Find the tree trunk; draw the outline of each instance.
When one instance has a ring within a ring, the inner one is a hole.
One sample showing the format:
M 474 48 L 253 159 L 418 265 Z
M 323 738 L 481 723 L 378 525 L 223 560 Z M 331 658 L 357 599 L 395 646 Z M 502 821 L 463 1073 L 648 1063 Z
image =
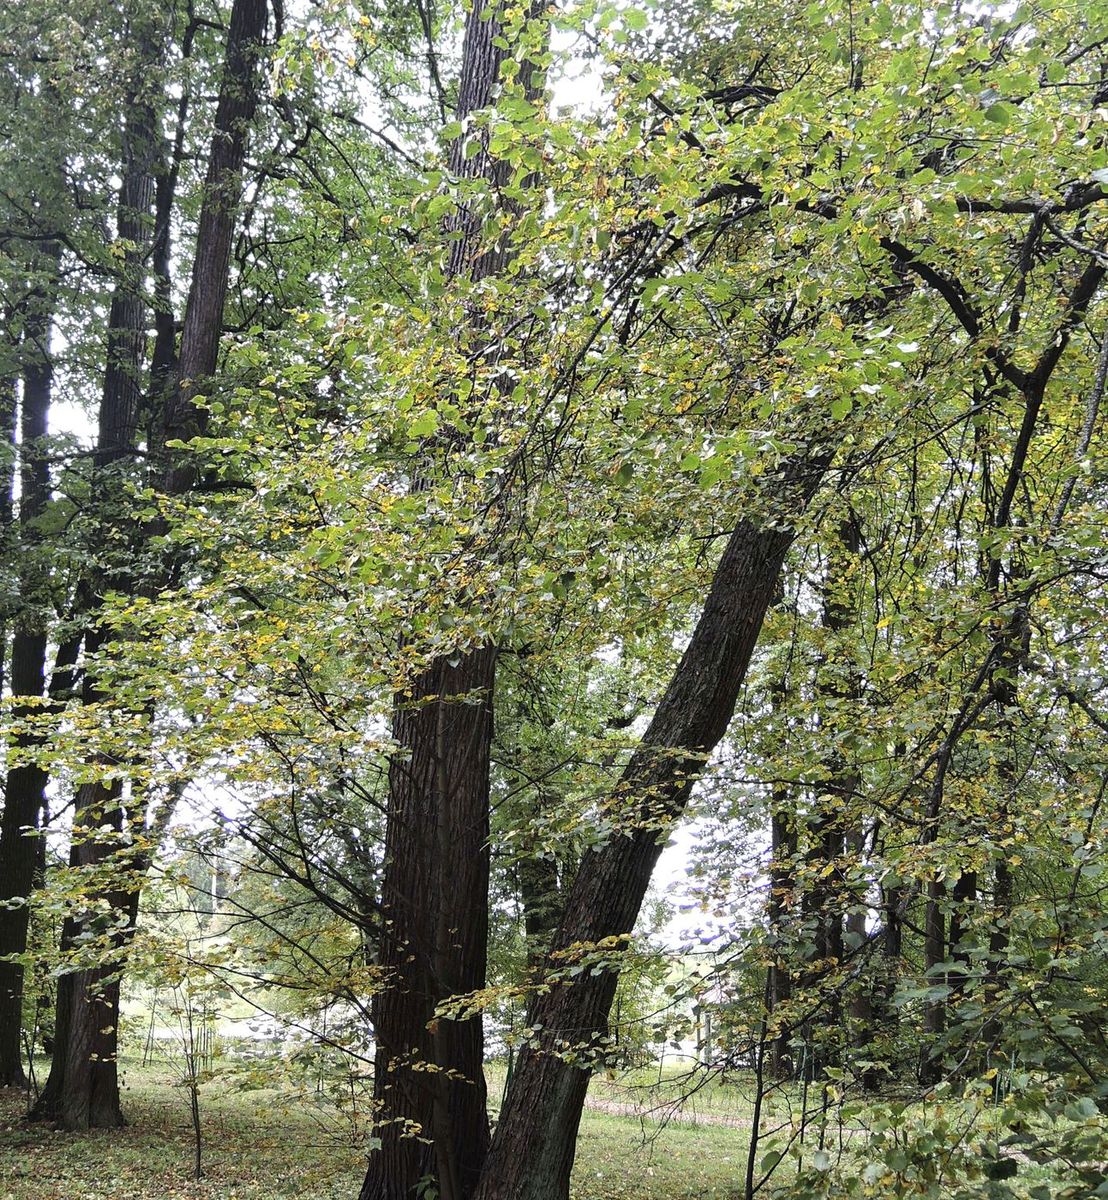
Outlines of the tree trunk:
M 379 958 L 386 975 L 370 1006 L 375 1037 L 374 1102 L 378 1148 L 371 1152 L 360 1200 L 401 1200 L 433 1180 L 441 1200 L 466 1200 L 477 1186 L 489 1141 L 481 1013 L 439 1019 L 434 1012 L 444 1000 L 484 987 L 486 974 L 489 870 L 489 772 L 497 649 L 487 645 L 436 660 L 395 700 L 393 733 L 398 749 L 390 767 Z M 488 14 L 475 4 L 466 19 L 457 113 L 460 119 L 491 104 L 506 50 L 500 8 Z M 449 256 L 447 275 L 479 281 L 503 270 L 510 254 L 506 235 L 485 247 L 480 214 L 464 207 L 447 225 L 455 237 Z M 466 157 L 466 136 L 455 140 L 450 152 L 450 169 L 461 177 L 486 179 L 495 186 L 507 180 L 507 166 L 492 157 L 485 136 L 478 152 Z M 525 80 L 527 95 L 537 97 L 537 77 Z M 472 313 L 471 332 L 480 334 L 480 316 Z
M 997 770 L 1005 793 L 998 817 L 998 836 L 1002 837 L 1007 830 L 1015 804 L 1019 774 L 1015 741 L 1018 716 L 1018 673 L 1025 663 L 1030 649 L 1030 625 L 1025 607 L 1021 604 L 1014 614 L 1010 629 L 1011 642 L 1004 673 L 999 673 L 993 684 L 998 724 L 1006 745 Z M 1013 869 L 1001 852 L 994 859 L 992 910 L 990 917 L 989 950 L 984 999 L 989 1014 L 981 1034 L 991 1066 L 1004 1060 L 999 1045 L 1003 1031 L 998 1012 L 1002 999 L 1001 992 L 1010 952 L 1010 927 L 1014 889 Z
M 826 640 L 816 672 L 815 689 L 817 703 L 822 703 L 820 726 L 826 730 L 828 746 L 823 755 L 824 779 L 810 819 L 809 842 L 805 858 L 809 878 L 802 905 L 814 947 L 814 964 L 802 980 L 812 999 L 804 1001 L 813 1015 L 806 1024 L 809 1052 L 805 1058 L 806 1078 L 816 1079 L 826 1067 L 837 1065 L 842 1047 L 845 934 L 846 912 L 856 898 L 846 885 L 846 853 L 849 836 L 856 835 L 859 851 L 862 841 L 853 812 L 859 780 L 853 764 L 836 743 L 842 732 L 843 712 L 854 718 L 847 706 L 858 699 L 860 682 L 851 647 L 844 645 L 844 637 L 853 631 L 858 617 L 853 597 L 856 560 L 860 544 L 860 530 L 852 518 L 843 520 L 829 542 L 823 592 L 822 623 Z
M 146 23 L 129 31 L 141 48 L 141 64 L 131 80 L 123 122 L 121 182 L 116 218 L 118 239 L 125 249 L 110 305 L 97 436 L 90 483 L 91 507 L 102 530 L 126 529 L 120 467 L 133 452 L 147 338 L 146 255 L 152 236 L 151 223 L 158 142 L 156 116 L 147 96 L 147 71 L 161 61 L 165 39 L 164 16 L 151 15 Z M 64 1128 L 116 1127 L 122 1124 L 116 1064 L 120 965 L 113 954 L 101 968 L 71 972 L 60 978 L 53 1054 L 47 1084 L 34 1110 L 35 1117 L 59 1120 Z M 81 830 L 109 827 L 116 836 L 124 830 L 119 785 L 89 784 L 79 787 L 75 801 L 71 868 L 95 867 L 118 854 L 118 836 L 105 839 L 82 835 Z M 126 569 L 108 560 L 82 586 L 85 656 L 94 655 L 107 635 L 98 627 L 101 597 L 108 588 L 128 589 L 131 583 Z M 95 935 L 98 918 L 91 908 L 86 915 L 63 925 L 62 952 L 73 950 L 77 937 Z M 103 700 L 91 678 L 86 678 L 84 703 Z M 111 897 L 111 911 L 118 911 L 118 897 Z
M 949 960 L 955 967 L 947 974 L 951 992 L 949 1003 L 953 1006 L 963 997 L 970 977 L 971 963 L 970 948 L 964 944 L 964 939 L 977 903 L 977 871 L 966 869 L 961 872 L 951 892 L 952 903 L 948 930 Z
M 835 976 L 843 953 L 842 902 L 840 879 L 844 846 L 841 816 L 829 794 L 818 795 L 813 804 L 814 812 L 808 817 L 804 860 L 806 881 L 801 900 L 803 927 L 810 950 L 799 980 L 803 1005 L 808 1015 L 803 1025 L 804 1053 L 803 1076 L 810 1081 L 819 1078 L 826 1067 L 834 1066 L 836 1054 L 832 1041 L 841 1029 L 841 1005 Z
M 13 564 L 16 560 L 14 516 L 14 487 L 15 465 L 18 453 L 17 440 L 18 409 L 15 378 L 13 364 L 4 363 L 0 376 L 0 477 L 0 561 Z M 0 695 L 5 694 L 7 682 L 7 649 L 12 613 L 11 607 L 5 605 L 0 611 Z
M 372 1002 L 376 1044 L 374 1093 L 380 1149 L 373 1154 L 362 1197 L 407 1197 L 422 1178 L 437 1178 L 440 1197 L 459 1200 L 475 1187 L 488 1141 L 481 1021 L 435 1018 L 438 1002 L 485 986 L 488 915 L 488 757 L 491 740 L 494 649 L 464 655 L 455 667 L 440 659 L 413 683 L 412 698 L 399 697 L 393 727 L 398 743 L 411 748 L 411 759 L 394 758 L 391 768 L 378 964 L 390 975 Z M 412 1136 L 418 1124 L 423 1138 Z
M 30 302 L 25 333 L 26 359 L 24 368 L 20 420 L 20 512 L 19 521 L 21 606 L 16 618 L 11 657 L 11 687 L 15 720 L 34 719 L 45 696 L 47 639 L 43 572 L 34 555 L 40 536 L 38 525 L 48 503 L 50 485 L 46 445 L 53 376 L 49 347 L 52 317 L 42 289 Z M 4 807 L 0 831 L 0 955 L 20 955 L 26 951 L 29 923 L 28 899 L 33 887 L 39 840 L 36 829 L 45 799 L 47 775 L 36 762 L 20 762 L 7 772 Z M 0 1085 L 20 1085 L 24 1082 L 21 1041 L 24 967 L 16 961 L 0 961 Z M 14 740 L 14 753 L 26 754 L 39 743 L 35 733 L 21 729 Z M 58 268 L 59 248 L 51 245 L 44 256 L 45 270 L 51 278 Z
M 68 917 L 63 925 L 61 947 L 64 954 L 72 954 L 84 940 L 98 959 L 59 976 L 53 1054 L 47 1082 L 31 1114 L 34 1119 L 56 1120 L 63 1129 L 114 1128 L 124 1125 L 118 1082 L 118 1033 L 120 978 L 124 948 L 133 930 L 138 904 L 138 890 L 123 884 L 108 896 L 108 909 L 100 911 L 91 903 L 84 913 Z M 119 851 L 116 840 L 95 835 L 106 828 L 118 836 L 124 827 L 121 786 L 89 783 L 79 789 L 76 803 L 74 837 L 70 852 L 71 869 L 95 869 L 111 862 L 123 871 L 131 864 L 116 861 Z
M 64 1043 L 56 1038 L 51 1074 L 59 1060 L 63 1075 L 57 1116 L 63 1129 L 114 1128 L 124 1125 L 119 1093 L 117 1064 L 121 950 L 133 924 L 113 933 L 100 928 L 104 915 L 91 910 L 74 923 L 75 934 L 104 939 L 97 948 L 106 961 L 68 973 L 68 1019 Z M 123 816 L 119 786 L 93 783 L 80 787 L 74 819 L 99 832 L 106 827 L 118 835 L 122 832 Z M 118 852 L 115 842 L 98 836 L 80 836 L 76 828 L 70 863 L 72 867 L 92 869 L 112 860 Z M 132 910 L 124 894 L 111 895 L 110 916 Z
M 925 981 L 927 986 L 936 987 L 944 983 L 944 977 L 934 973 L 934 968 L 946 960 L 946 926 L 943 908 L 946 890 L 944 883 L 936 878 L 928 884 L 925 913 Z M 923 1027 L 924 1039 L 921 1052 L 920 1082 L 926 1085 L 935 1084 L 942 1076 L 942 1055 L 937 1043 L 945 1031 L 946 1003 L 945 998 L 925 1001 Z
M 788 523 L 815 493 L 831 457 L 821 454 L 787 464 L 763 483 L 762 501 L 774 500 L 774 521 L 743 519 L 729 537 L 696 629 L 647 730 L 609 800 L 610 815 L 627 819 L 604 846 L 585 853 L 572 886 L 549 966 L 550 991 L 536 996 L 528 1019 L 535 1036 L 519 1057 L 492 1144 L 476 1200 L 566 1200 L 578 1128 L 592 1064 L 605 1055 L 607 1018 L 618 978 L 610 956 L 629 939 L 665 837 L 660 836 L 685 809 L 694 782 L 729 725 L 766 610 L 773 599 L 782 563 L 794 536 Z M 606 970 L 566 973 L 602 941 Z
M 774 788 L 771 818 L 771 840 L 770 891 L 767 909 L 773 959 L 769 967 L 766 994 L 767 1010 L 771 1013 L 790 1000 L 792 993 L 792 972 L 789 961 L 791 954 L 789 944 L 791 933 L 788 922 L 796 882 L 794 867 L 797 845 L 795 814 L 790 810 L 788 794 L 786 788 Z M 791 1074 L 793 1067 L 788 1047 L 791 1031 L 787 1024 L 775 1028 L 771 1054 L 771 1073 L 778 1078 Z
M 873 1062 L 874 1058 L 872 1043 L 875 1035 L 873 981 L 869 974 L 857 973 L 847 990 L 850 1040 L 856 1059 Z M 866 913 L 859 902 L 861 898 L 851 892 L 852 905 L 845 918 L 846 949 L 849 954 L 857 954 L 867 940 Z M 860 819 L 855 818 L 846 836 L 845 847 L 849 862 L 858 864 L 864 860 L 864 833 Z M 865 1090 L 874 1090 L 879 1082 L 879 1076 L 873 1067 L 863 1067 L 855 1070 Z
M 267 22 L 268 0 L 235 0 L 231 13 L 222 78 L 204 186 L 190 289 L 182 332 L 175 386 L 169 389 L 164 420 L 164 441 L 186 441 L 204 433 L 207 410 L 196 407 L 195 400 L 217 368 L 219 343 L 223 327 L 236 216 L 241 198 L 246 139 L 258 102 L 261 49 Z M 196 469 L 188 458 L 171 452 L 165 478 L 165 490 L 173 495 L 189 491 L 195 479 Z
M 124 827 L 122 786 L 94 783 L 79 789 L 74 816 L 75 826 L 108 827 L 116 838 L 76 837 L 71 852 L 72 866 L 93 868 L 112 858 L 131 877 L 106 899 L 116 922 L 115 930 L 99 931 L 94 908 L 63 933 L 63 942 L 91 933 L 100 938 L 104 962 L 65 975 L 64 997 L 59 988 L 58 1027 L 50 1077 L 35 1111 L 71 1129 L 122 1124 L 116 1064 L 119 1011 L 119 981 L 138 909 L 138 866 L 142 855 L 120 857 L 118 842 Z M 267 0 L 234 0 L 200 217 L 197 245 L 175 389 L 168 390 L 164 427 L 167 438 L 186 439 L 202 431 L 204 417 L 194 404 L 197 382 L 215 372 L 224 309 L 235 212 L 238 206 L 247 131 L 256 107 L 261 43 L 265 31 Z M 118 216 L 120 235 L 131 240 L 123 277 L 113 296 L 93 486 L 107 521 L 118 520 L 108 509 L 118 498 L 110 484 L 110 468 L 133 447 L 141 391 L 140 380 L 146 340 L 147 306 L 142 282 L 154 208 L 158 147 L 155 112 L 142 97 L 146 80 L 136 77 L 125 129 L 125 169 Z M 95 583 L 87 642 L 88 653 L 94 653 L 105 637 L 97 625 L 98 596 L 108 587 L 135 591 L 135 580 L 106 571 Z M 190 486 L 195 474 L 190 464 L 172 460 L 166 471 L 167 491 L 180 491 Z M 158 61 L 163 45 L 153 28 L 144 31 L 148 61 Z M 104 699 L 90 679 L 85 701 L 98 702 Z M 167 232 L 158 230 L 158 253 L 164 256 Z
M 900 908 L 903 901 L 903 892 L 901 886 L 888 886 L 881 884 L 881 907 L 883 914 L 883 924 L 881 934 L 874 1021 L 876 1029 L 880 1030 L 886 1045 L 894 1044 L 899 1021 L 899 1012 L 893 1001 L 901 972 L 902 944 L 902 924 Z

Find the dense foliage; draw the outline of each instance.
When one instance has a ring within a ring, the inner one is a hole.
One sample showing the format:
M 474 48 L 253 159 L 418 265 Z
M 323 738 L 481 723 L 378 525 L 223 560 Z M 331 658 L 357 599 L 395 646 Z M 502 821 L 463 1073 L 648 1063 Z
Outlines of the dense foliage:
M 302 1032 L 301 1071 L 333 1079 L 339 1104 L 363 1086 L 374 1115 L 363 1198 L 564 1198 L 589 1074 L 652 1062 L 666 1042 L 696 1043 L 689 1088 L 740 1074 L 757 1096 L 734 1194 L 1041 1197 L 1101 1194 L 1108 1125 L 1104 869 L 1106 751 L 1104 441 L 1108 243 L 1108 9 L 1056 0 L 991 8 L 897 4 L 462 5 L 121 0 L 83 8 L 20 0 L 0 15 L 4 187 L 0 191 L 0 616 L 7 759 L 0 869 L 0 1083 L 24 1084 L 29 1052 L 56 1023 L 51 1077 L 35 1111 L 71 1129 L 118 1124 L 119 991 L 174 994 L 177 1014 L 257 1007 Z M 669 910 L 643 898 L 662 847 L 682 823 L 701 928 L 683 943 Z M 491 1143 L 481 1060 L 496 1056 L 512 1067 Z M 829 1110 L 851 1136 L 824 1144 Z

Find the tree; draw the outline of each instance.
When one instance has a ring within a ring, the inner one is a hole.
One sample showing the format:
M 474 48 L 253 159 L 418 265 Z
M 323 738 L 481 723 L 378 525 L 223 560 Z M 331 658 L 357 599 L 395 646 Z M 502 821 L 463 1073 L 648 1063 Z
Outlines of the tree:
M 41 540 L 40 526 L 49 502 L 49 483 L 47 439 L 52 383 L 50 304 L 61 248 L 49 242 L 35 266 L 40 281 L 25 300 L 24 364 L 20 405 L 20 549 L 24 566 L 19 580 L 24 603 L 15 623 L 10 670 L 12 695 L 20 698 L 15 718 L 32 725 L 46 691 L 48 586 L 38 545 Z M 37 762 L 23 758 L 8 770 L 0 838 L 0 1003 L 0 1085 L 22 1084 L 22 963 L 16 958 L 27 950 L 28 904 L 35 872 L 38 827 L 46 799 L 46 773 Z M 31 728 L 17 736 L 15 752 L 24 755 L 32 752 L 38 738 Z
M 57 1117 L 67 1129 L 121 1125 L 117 1068 L 119 989 L 125 949 L 137 919 L 139 890 L 157 828 L 168 820 L 168 810 L 156 811 L 150 791 L 139 786 L 124 787 L 125 760 L 106 758 L 100 762 L 101 775 L 80 786 L 75 805 L 70 869 L 92 881 L 84 886 L 83 910 L 66 919 L 62 948 L 77 952 L 75 966 L 61 977 L 51 1072 L 35 1110 L 39 1117 Z M 259 59 L 267 12 L 266 0 L 241 0 L 232 7 L 220 97 L 216 112 L 175 389 L 167 394 L 165 421 L 166 441 L 196 433 L 197 411 L 191 399 L 196 383 L 215 371 L 236 210 L 241 189 L 245 140 L 257 101 Z M 139 47 L 124 132 L 124 168 L 118 226 L 125 245 L 124 275 L 112 299 L 97 450 L 93 465 L 93 496 L 111 512 L 104 490 L 113 465 L 130 452 L 136 435 L 147 312 L 142 296 L 145 250 L 153 235 L 151 212 L 155 197 L 156 115 L 145 91 L 148 76 L 161 62 L 166 34 L 155 17 L 143 14 L 133 32 Z M 92 597 L 86 613 L 86 654 L 93 662 L 108 640 L 98 612 L 106 589 L 133 593 L 144 586 L 126 569 L 101 571 L 90 584 Z M 85 678 L 84 705 L 115 705 L 97 680 L 94 666 Z M 191 485 L 192 473 L 169 466 L 165 485 L 172 492 Z M 106 864 L 118 873 L 106 888 L 101 879 Z
M 1079 487 L 1100 407 L 1091 332 L 1102 311 L 1102 148 L 1089 131 L 1091 24 L 1059 7 L 989 17 L 888 6 L 869 12 L 741 9 L 728 25 L 714 5 L 663 14 L 617 9 L 556 16 L 601 62 L 607 91 L 596 115 L 555 115 L 536 96 L 545 18 L 530 10 L 472 11 L 455 64 L 431 12 L 387 15 L 344 45 L 356 63 L 380 32 L 403 51 L 372 76 L 386 113 L 415 112 L 401 98 L 423 76 L 441 113 L 389 124 L 393 166 L 360 191 L 382 140 L 358 107 L 336 118 L 283 83 L 274 106 L 287 162 L 266 158 L 238 252 L 201 212 L 215 251 L 199 271 L 182 343 L 208 347 L 172 389 L 155 584 L 104 598 L 95 697 L 69 713 L 103 782 L 160 783 L 211 770 L 234 795 L 256 862 L 351 926 L 361 962 L 334 985 L 372 989 L 378 1134 L 362 1196 L 565 1197 L 589 1072 L 614 1054 L 609 1014 L 659 847 L 696 794 L 721 824 L 770 843 L 771 1014 L 756 1002 L 749 929 L 738 930 L 741 977 L 719 976 L 760 1056 L 773 1033 L 816 1087 L 874 1085 L 877 1065 L 905 1085 L 922 1057 L 923 1088 L 954 1087 L 1033 1036 L 1064 1053 L 1086 964 L 1064 948 L 1085 919 L 1049 912 L 1048 894 L 1088 900 L 1095 885 L 1064 839 L 1077 838 L 1087 858 L 1100 829 L 1096 750 L 1077 745 L 1098 724 L 1103 697 L 1089 630 L 1103 614 L 1092 553 L 1097 481 Z M 526 1005 L 525 1038 L 487 1158 L 481 1020 Z M 316 35 L 283 42 L 274 62 L 303 80 L 335 64 Z M 518 912 L 528 935 L 488 986 L 489 927 Z M 240 330 L 221 363 L 214 355 L 230 263 Z M 251 266 L 256 241 L 288 238 L 306 254 Z M 1069 786 L 1083 801 L 1063 835 L 1057 809 Z M 1025 865 L 1024 826 L 1035 829 L 1038 876 Z M 424 160 L 437 126 L 449 169 Z M 444 121 L 457 68 L 459 120 Z M 288 320 L 264 291 L 289 290 Z M 324 252 L 318 220 L 341 248 Z
M 465 1200 L 478 1184 L 488 1142 L 483 1031 L 479 1013 L 467 1019 L 439 1020 L 437 1004 L 484 988 L 486 982 L 489 892 L 489 776 L 493 729 L 493 698 L 499 645 L 492 641 L 435 655 L 398 693 L 392 727 L 397 749 L 391 762 L 376 961 L 386 975 L 373 1001 L 372 1018 L 376 1048 L 374 1090 L 380 1145 L 371 1154 L 361 1200 L 408 1197 L 426 1178 L 435 1177 L 443 1200 Z M 465 126 L 492 103 L 503 63 L 527 31 L 526 17 L 538 17 L 537 5 L 521 11 L 509 25 L 506 9 L 472 6 L 466 19 L 455 117 L 461 130 L 450 145 L 449 169 L 459 180 L 481 180 L 491 198 L 510 183 L 511 165 L 491 152 L 489 130 Z M 473 286 L 502 273 L 510 257 L 509 231 L 501 226 L 488 246 L 483 228 L 489 217 L 475 195 L 446 224 L 452 238 L 445 273 L 447 283 L 462 276 Z M 525 104 L 539 99 L 537 67 L 525 56 L 521 92 Z M 478 340 L 487 335 L 475 306 L 469 318 Z M 499 203 L 508 218 L 519 209 L 515 200 Z M 417 491 L 431 486 L 433 477 L 414 480 Z

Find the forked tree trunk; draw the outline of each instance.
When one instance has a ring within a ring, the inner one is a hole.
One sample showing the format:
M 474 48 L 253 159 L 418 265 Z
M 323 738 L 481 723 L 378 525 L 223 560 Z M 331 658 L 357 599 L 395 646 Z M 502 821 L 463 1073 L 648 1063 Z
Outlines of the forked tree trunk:
M 631 934 L 665 837 L 659 835 L 683 812 L 695 781 L 729 725 L 766 612 L 774 596 L 782 563 L 794 536 L 789 523 L 817 489 L 831 457 L 821 453 L 786 465 L 765 483 L 758 501 L 773 508 L 772 516 L 741 520 L 727 542 L 697 626 L 637 751 L 632 756 L 608 803 L 613 817 L 624 825 L 602 847 L 586 851 L 576 875 L 548 967 L 552 987 L 535 998 L 528 1020 L 536 1035 L 520 1056 L 504 1103 L 476 1200 L 566 1200 L 580 1117 L 593 1063 L 603 1059 L 608 1015 L 616 987 L 617 970 L 610 966 L 596 974 L 565 975 L 576 959 L 608 938 L 623 946 Z
M 398 749 L 391 763 L 377 963 L 386 974 L 370 1005 L 375 1040 L 374 1097 L 377 1148 L 371 1153 L 360 1200 L 409 1200 L 419 1187 L 433 1184 L 441 1200 L 465 1200 L 477 1186 L 489 1141 L 482 1016 L 435 1018 L 436 1007 L 446 999 L 484 987 L 486 975 L 489 869 L 489 774 L 497 650 L 487 644 L 433 661 L 394 702 L 393 733 Z M 466 21 L 457 113 L 460 119 L 491 104 L 506 49 L 499 5 L 489 12 L 473 4 Z M 479 214 L 464 207 L 447 225 L 453 237 L 446 274 L 478 281 L 503 271 L 510 251 L 506 237 L 484 245 Z M 451 146 L 450 168 L 458 177 L 486 179 L 496 187 L 508 179 L 508 167 L 490 155 L 485 134 L 476 154 L 467 155 L 465 134 Z M 473 313 L 470 333 L 481 337 L 480 317 Z M 534 76 L 524 82 L 527 93 L 535 98 Z

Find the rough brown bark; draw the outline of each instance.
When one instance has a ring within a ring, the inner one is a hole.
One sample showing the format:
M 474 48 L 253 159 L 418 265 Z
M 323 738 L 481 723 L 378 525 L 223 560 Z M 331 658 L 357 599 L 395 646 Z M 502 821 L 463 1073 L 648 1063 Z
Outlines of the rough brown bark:
M 371 1004 L 375 1041 L 374 1099 L 379 1146 L 370 1156 L 360 1200 L 401 1200 L 432 1179 L 442 1200 L 465 1200 L 477 1186 L 489 1141 L 481 1014 L 439 1019 L 434 1013 L 441 1002 L 485 986 L 489 871 L 489 771 L 497 649 L 487 645 L 434 661 L 396 701 L 392 730 L 398 749 L 391 765 L 378 955 L 385 977 Z M 466 18 L 457 115 L 462 118 L 491 104 L 505 52 L 500 7 L 489 13 L 474 5 Z M 465 205 L 447 225 L 454 237 L 448 257 L 447 275 L 479 281 L 501 271 L 509 259 L 507 235 L 488 246 L 482 236 L 482 216 Z M 508 168 L 490 155 L 484 134 L 478 152 L 467 157 L 465 136 L 452 144 L 449 164 L 455 175 L 501 184 Z M 480 317 L 474 313 L 471 332 L 480 335 Z
M 95 908 L 77 917 L 63 932 L 63 949 L 71 948 L 80 933 L 99 936 L 104 962 L 66 975 L 59 990 L 57 1033 L 50 1074 L 35 1115 L 54 1118 L 68 1129 L 121 1125 L 116 1059 L 120 976 L 137 913 L 140 858 L 120 858 L 118 842 L 125 825 L 121 785 L 88 784 L 79 789 L 74 812 L 75 830 L 108 828 L 117 837 L 74 836 L 70 865 L 93 868 L 114 857 L 123 876 L 120 887 L 106 898 L 116 929 L 100 931 Z M 203 415 L 194 403 L 197 382 L 215 372 L 222 326 L 235 213 L 239 202 L 246 134 L 257 103 L 259 64 L 268 0 L 234 0 L 206 179 L 176 387 L 168 391 L 163 426 L 167 438 L 186 439 L 202 431 Z M 154 111 L 144 99 L 145 80 L 137 77 L 127 111 L 123 181 L 118 218 L 120 234 L 134 246 L 125 263 L 124 277 L 113 295 L 93 483 L 104 513 L 115 500 L 110 469 L 132 448 L 136 430 L 146 338 L 147 303 L 139 282 L 145 272 L 146 248 L 155 237 L 151 212 L 164 224 L 169 214 L 155 205 L 158 144 Z M 92 654 L 105 638 L 97 623 L 98 597 L 107 586 L 134 591 L 136 580 L 107 568 L 93 586 L 86 646 Z M 167 491 L 185 490 L 195 478 L 192 466 L 174 459 L 166 470 Z M 153 27 L 143 30 L 149 62 L 159 59 L 163 44 Z M 169 231 L 157 229 L 156 257 L 164 259 Z M 158 371 L 164 371 L 168 352 L 163 319 Z M 90 679 L 85 699 L 104 700 Z
M 856 516 L 852 513 L 839 526 L 837 538 L 830 549 L 824 618 L 825 625 L 833 640 L 827 659 L 832 670 L 823 689 L 834 704 L 856 703 L 862 694 L 862 678 L 849 641 L 858 629 L 857 578 L 858 557 L 862 546 L 861 529 Z M 863 815 L 858 809 L 859 772 L 848 752 L 836 750 L 828 756 L 829 775 L 828 790 L 837 801 L 837 821 L 842 831 L 842 866 L 830 876 L 837 893 L 836 913 L 827 915 L 832 924 L 827 943 L 841 969 L 847 955 L 861 947 L 866 939 L 866 913 L 860 902 L 864 898 L 848 885 L 847 872 L 864 864 L 865 834 Z M 849 1041 L 861 1059 L 869 1059 L 866 1049 L 874 1036 L 871 980 L 856 975 L 846 986 Z M 873 1088 L 878 1080 L 872 1068 L 863 1069 L 859 1075 L 864 1087 Z M 846 709 L 849 722 L 855 718 Z
M 629 762 L 610 799 L 610 810 L 621 826 L 604 846 L 587 851 L 575 876 L 550 962 L 550 991 L 537 995 L 528 1018 L 535 1037 L 520 1055 L 505 1101 L 476 1200 L 566 1200 L 591 1062 L 604 1054 L 607 1017 L 616 987 L 617 971 L 613 968 L 566 977 L 574 959 L 607 938 L 622 944 L 631 934 L 664 839 L 658 835 L 685 809 L 694 782 L 729 724 L 766 611 L 773 598 L 783 560 L 794 536 L 789 522 L 815 492 L 831 458 L 820 454 L 784 466 L 764 488 L 760 502 L 775 501 L 773 517 L 742 519 L 726 543 L 698 624 L 638 749 Z M 566 1061 L 565 1052 L 573 1047 L 579 1061 Z
M 998 675 L 993 684 L 998 723 L 1005 745 L 999 766 L 999 774 L 1004 791 L 998 824 L 998 833 L 1002 838 L 1009 823 L 1019 775 L 1015 744 L 1018 709 L 1018 673 L 1025 663 L 1030 649 L 1030 627 L 1025 608 L 1021 604 L 1015 613 L 1009 629 L 1011 641 L 1005 660 L 1008 673 Z M 982 1031 L 987 1056 L 1002 1061 L 1004 1056 L 997 1052 L 1003 1030 L 998 1012 L 1010 948 L 1010 925 L 1015 883 L 1012 868 L 1001 853 L 994 858 L 992 909 L 990 917 L 988 966 L 985 981 L 985 1003 L 991 1011 Z
M 951 988 L 950 1002 L 955 1003 L 963 996 L 969 979 L 971 959 L 969 949 L 963 941 L 977 903 L 977 871 L 966 869 L 959 874 L 951 893 L 951 910 L 948 927 L 949 961 L 956 965 L 948 974 L 948 981 Z
M 806 1004 L 813 1015 L 806 1024 L 805 1078 L 817 1078 L 826 1067 L 837 1065 L 842 1047 L 845 935 L 849 910 L 855 899 L 846 882 L 847 849 L 853 838 L 860 855 L 863 838 L 853 811 L 859 781 L 853 764 L 837 744 L 847 703 L 856 700 L 860 692 L 860 679 L 849 648 L 842 641 L 854 629 L 857 619 L 853 578 L 861 535 L 853 518 L 843 520 L 828 542 L 826 574 L 823 585 L 823 628 L 827 640 L 817 668 L 815 684 L 816 698 L 826 706 L 820 723 L 827 731 L 827 746 L 823 753 L 824 778 L 812 805 L 805 858 L 808 881 L 802 904 L 805 928 L 814 949 L 800 983 L 811 995 Z M 857 986 L 852 991 L 852 1001 L 859 998 Z
M 898 1010 L 893 1000 L 901 971 L 902 943 L 902 929 L 901 906 L 903 899 L 902 887 L 881 885 L 881 909 L 883 914 L 878 971 L 879 977 L 876 988 L 875 1023 L 887 1040 L 891 1041 L 894 1037 L 899 1020 Z
M 57 1062 L 63 1071 L 56 1117 L 63 1128 L 73 1131 L 91 1128 L 115 1128 L 124 1125 L 118 1082 L 118 1027 L 122 950 L 133 924 L 133 918 L 112 935 L 99 928 L 105 914 L 88 911 L 74 922 L 74 933 L 105 939 L 99 947 L 105 962 L 67 974 L 68 1014 L 64 1042 L 56 1037 L 51 1075 Z M 84 785 L 78 793 L 75 817 L 88 830 L 122 832 L 123 822 L 120 787 L 95 783 Z M 70 863 L 75 868 L 94 868 L 112 859 L 119 852 L 114 842 L 87 832 L 82 835 L 75 827 Z M 111 916 L 132 915 L 138 907 L 125 889 L 109 896 Z
M 372 1155 L 362 1197 L 407 1197 L 421 1179 L 437 1178 L 440 1197 L 467 1196 L 477 1181 L 488 1140 L 482 1030 L 479 1020 L 435 1019 L 438 1002 L 482 988 L 485 981 L 488 910 L 488 761 L 492 723 L 491 698 L 496 652 L 489 647 L 462 657 L 454 667 L 440 659 L 413 683 L 411 696 L 398 698 L 393 733 L 411 756 L 394 758 L 391 769 L 378 965 L 390 975 L 373 1000 L 378 1150 Z
M 62 953 L 73 953 L 80 937 L 94 939 L 99 962 L 70 970 L 58 979 L 53 1052 L 49 1076 L 31 1114 L 32 1118 L 57 1121 L 62 1128 L 73 1131 L 95 1128 L 117 1128 L 124 1124 L 119 1091 L 117 1066 L 120 976 L 123 968 L 123 954 L 137 915 L 138 891 L 121 881 L 120 887 L 107 895 L 107 911 L 91 907 L 65 919 L 61 942 Z M 71 869 L 96 868 L 110 861 L 120 869 L 129 864 L 114 861 L 119 851 L 115 841 L 96 835 L 105 828 L 119 836 L 125 823 L 120 786 L 89 783 L 79 789 L 75 809 L 75 826 L 69 861 Z

